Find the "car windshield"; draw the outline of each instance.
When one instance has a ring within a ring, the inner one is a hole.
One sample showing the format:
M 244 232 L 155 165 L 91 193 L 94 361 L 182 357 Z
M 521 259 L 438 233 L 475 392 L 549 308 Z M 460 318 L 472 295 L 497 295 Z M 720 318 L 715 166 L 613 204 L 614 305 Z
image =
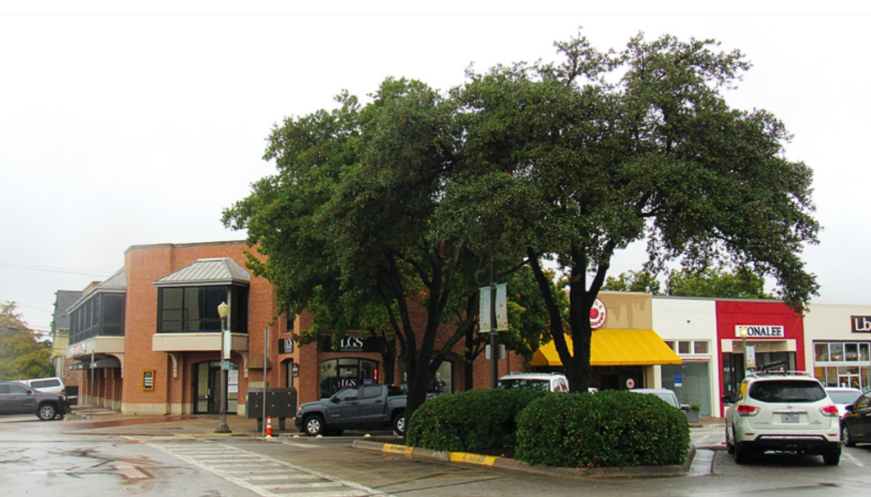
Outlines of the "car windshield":
M 498 386 L 505 389 L 518 388 L 529 388 L 544 391 L 549 391 L 549 380 L 517 379 L 506 379 L 498 381 Z
M 655 395 L 666 402 L 674 407 L 679 407 L 676 400 L 675 396 L 668 393 L 657 393 L 653 394 Z
M 779 380 L 775 381 L 761 381 L 753 383 L 748 394 L 750 398 L 764 402 L 792 402 L 796 403 L 811 402 L 815 402 L 826 398 L 826 392 L 820 384 L 812 381 L 792 380 Z
M 857 391 L 828 391 L 830 397 L 835 404 L 851 404 L 855 402 L 862 394 L 861 392 Z

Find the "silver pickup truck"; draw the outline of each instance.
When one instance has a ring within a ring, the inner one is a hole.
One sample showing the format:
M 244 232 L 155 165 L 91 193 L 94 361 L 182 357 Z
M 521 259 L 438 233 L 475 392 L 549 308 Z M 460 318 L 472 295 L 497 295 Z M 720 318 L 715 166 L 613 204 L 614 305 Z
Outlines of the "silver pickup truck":
M 396 385 L 365 385 L 342 389 L 330 397 L 318 401 L 301 404 L 298 408 L 295 424 L 298 429 L 310 436 L 325 435 L 338 435 L 347 429 L 380 429 L 392 427 L 398 434 L 404 436 L 406 427 L 405 410 L 407 398 Z

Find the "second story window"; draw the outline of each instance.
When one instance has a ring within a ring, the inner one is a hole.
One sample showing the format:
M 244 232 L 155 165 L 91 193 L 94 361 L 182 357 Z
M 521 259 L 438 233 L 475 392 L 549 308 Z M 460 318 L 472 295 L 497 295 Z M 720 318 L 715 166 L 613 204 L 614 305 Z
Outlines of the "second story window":
M 233 286 L 205 286 L 203 287 L 167 287 L 159 289 L 159 303 L 158 332 L 218 332 L 222 328 L 217 308 L 224 301 L 230 305 L 229 325 L 232 332 L 247 333 L 248 288 Z

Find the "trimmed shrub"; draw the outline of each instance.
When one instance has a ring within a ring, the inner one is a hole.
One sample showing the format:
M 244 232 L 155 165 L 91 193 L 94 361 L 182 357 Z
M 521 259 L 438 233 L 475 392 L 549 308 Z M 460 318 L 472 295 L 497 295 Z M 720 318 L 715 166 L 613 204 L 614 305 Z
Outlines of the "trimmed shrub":
M 487 449 L 495 447 L 512 447 L 516 444 L 517 416 L 532 401 L 544 396 L 545 392 L 529 389 L 508 389 L 476 390 L 437 396 L 429 400 L 416 410 L 411 419 L 407 437 L 407 445 L 441 451 L 470 451 Z
M 594 394 L 551 394 L 530 404 L 518 417 L 517 443 L 515 457 L 530 464 L 541 464 L 560 467 L 616 467 L 652 465 L 683 464 L 689 451 L 690 436 L 687 418 L 682 412 L 653 395 L 638 394 L 627 391 L 601 391 Z

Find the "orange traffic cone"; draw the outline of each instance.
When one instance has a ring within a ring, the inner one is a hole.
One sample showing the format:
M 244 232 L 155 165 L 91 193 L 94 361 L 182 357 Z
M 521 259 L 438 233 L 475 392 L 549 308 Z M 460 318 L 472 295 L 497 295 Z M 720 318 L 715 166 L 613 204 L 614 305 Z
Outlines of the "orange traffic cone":
M 272 436 L 271 417 L 272 416 L 268 416 L 267 418 L 266 433 L 266 438 L 271 438 Z

